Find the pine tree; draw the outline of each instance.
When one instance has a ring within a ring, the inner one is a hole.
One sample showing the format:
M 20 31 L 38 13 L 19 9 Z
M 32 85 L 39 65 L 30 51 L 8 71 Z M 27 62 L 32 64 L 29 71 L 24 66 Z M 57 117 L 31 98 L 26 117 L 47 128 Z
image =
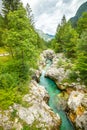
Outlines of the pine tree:
M 3 35 L 4 27 L 4 21 L 2 15 L 0 15 L 0 47 L 3 46 L 2 35 Z
M 27 75 L 27 73 L 29 69 L 26 68 L 28 68 L 32 66 L 32 67 L 36 66 L 35 63 L 36 65 L 37 56 L 38 52 L 37 54 L 37 45 L 36 47 L 37 41 L 37 35 L 33 28 L 29 22 L 29 19 L 27 18 L 26 11 L 23 7 L 24 6 L 20 5 L 19 9 L 14 11 L 10 11 L 7 15 L 8 25 L 8 29 L 7 27 L 3 35 L 3 40 L 5 44 L 5 45 L 8 49 L 9 52 L 12 57 L 13 61 L 14 59 L 16 63 L 16 66 L 19 66 L 15 69 L 20 68 L 17 70 L 19 73 L 19 77 L 22 78 L 26 77 Z
M 27 3 L 26 7 L 27 15 L 30 21 L 31 25 L 34 25 L 34 23 L 32 11 L 29 4 Z
M 66 20 L 65 15 L 64 15 L 61 21 L 61 24 L 58 24 L 58 26 L 56 32 L 55 38 L 56 42 L 56 47 L 58 47 L 56 50 L 56 52 L 61 52 L 63 51 L 63 48 L 64 42 L 62 37 L 63 35 L 66 23 Z M 57 44 L 58 42 L 58 46 Z M 57 51 L 57 50 L 58 50 L 59 51 Z
M 75 63 L 76 67 L 76 70 L 80 71 L 80 74 L 81 78 L 85 83 L 87 86 L 87 30 L 85 30 L 81 35 L 81 39 L 79 39 L 77 46 L 76 50 L 77 48 L 77 56 L 76 65 Z
M 20 5 L 20 0 L 2 0 L 3 8 L 2 10 L 5 17 L 6 17 L 9 12 L 9 11 L 13 11 L 18 9 Z
M 74 30 L 76 29 L 73 29 L 70 22 L 66 22 L 66 19 L 64 15 L 61 21 L 61 23 L 62 24 L 58 25 L 57 30 L 55 37 L 55 44 L 54 42 L 55 46 L 54 44 L 55 47 L 54 47 L 57 53 L 58 52 L 64 52 L 65 53 L 67 57 L 75 57 L 75 48 L 77 43 L 78 35 L 76 31 Z
M 83 13 L 82 17 L 78 20 L 78 24 L 77 29 L 78 33 L 81 35 L 82 32 L 86 30 L 87 30 L 87 12 Z
M 61 21 L 61 26 L 65 25 L 66 23 L 66 18 L 64 14 L 63 17 Z

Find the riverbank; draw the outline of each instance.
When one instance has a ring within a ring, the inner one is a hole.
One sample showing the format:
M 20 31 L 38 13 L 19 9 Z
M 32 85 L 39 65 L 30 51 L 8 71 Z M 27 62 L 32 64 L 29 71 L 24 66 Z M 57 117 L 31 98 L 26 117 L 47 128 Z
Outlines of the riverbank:
M 46 50 L 41 54 L 41 58 L 38 62 L 38 66 L 39 66 L 38 70 L 34 71 L 34 75 L 32 76 L 33 80 L 31 82 L 28 86 L 30 91 L 29 90 L 25 96 L 24 96 L 22 100 L 22 104 L 15 104 L 12 106 L 10 106 L 8 110 L 4 110 L 0 109 L 0 129 L 3 130 L 13 129 L 20 130 L 30 129 L 31 130 L 39 130 L 37 129 L 46 130 L 72 130 L 71 125 L 71 123 L 67 124 L 65 120 L 67 118 L 66 113 L 67 115 L 76 128 L 76 130 L 86 130 L 87 122 L 87 96 L 85 86 L 83 85 L 78 84 L 79 82 L 78 80 L 75 84 L 75 82 L 66 82 L 66 76 L 68 79 L 69 70 L 71 70 L 72 64 L 69 60 L 65 58 L 63 54 L 57 54 L 57 55 L 52 51 L 54 50 Z M 64 121 L 62 120 L 65 124 L 63 124 L 69 126 L 69 129 L 65 129 L 64 127 L 60 128 L 61 122 L 62 117 L 63 117 Z M 46 88 L 45 88 L 37 83 L 37 82 L 41 81 L 46 84 Z M 49 59 L 50 60 L 52 64 L 49 63 L 47 59 Z M 43 75 L 44 77 L 46 79 L 46 83 L 43 79 Z M 62 114 L 60 110 L 59 111 L 57 110 L 61 108 L 62 109 Z M 47 63 L 47 65 L 48 69 L 46 70 L 45 68 Z M 56 84 L 54 86 L 54 82 L 51 80 L 54 80 Z M 59 115 L 59 114 L 62 115 L 61 120 Z M 42 76 L 42 77 L 42 81 L 39 77 Z M 44 68 L 46 72 L 42 71 Z M 49 79 L 45 77 L 47 77 L 51 78 Z M 48 88 L 48 92 L 46 91 Z M 54 111 L 53 113 L 53 109 L 55 109 Z M 42 73 L 42 75 L 41 76 L 41 71 Z
M 54 113 L 51 109 L 47 104 L 49 99 L 49 96 L 47 92 L 44 87 L 40 86 L 35 80 L 32 80 L 30 84 L 28 85 L 29 91 L 27 91 L 27 93 L 23 98 L 21 104 L 16 103 L 13 105 L 8 108 L 10 109 L 4 110 L 0 109 L 0 130 L 9 130 L 13 129 L 20 130 L 26 130 L 24 129 L 31 130 L 39 130 L 37 129 L 44 130 L 59 130 L 59 129 L 61 122 L 59 115 Z
M 42 57 L 41 59 L 49 58 L 52 62 L 52 64 L 47 70 L 45 76 L 51 79 L 55 82 L 57 86 L 62 92 L 58 97 L 58 99 L 62 99 L 60 101 L 61 107 L 64 107 L 64 109 L 66 112 L 68 116 L 76 128 L 76 130 L 86 130 L 87 128 L 86 129 L 87 123 L 87 104 L 86 106 L 87 100 L 87 90 L 85 85 L 83 83 L 82 85 L 78 76 L 74 82 L 69 79 L 70 78 L 70 74 L 72 74 L 72 69 L 73 63 L 62 54 L 58 53 L 60 54 L 55 54 L 55 53 L 49 50 L 48 51 L 44 51 L 43 55 L 41 55 Z M 45 60 L 43 60 L 42 65 L 43 65 Z M 78 71 L 77 74 L 79 74 Z M 48 57 L 50 56 L 51 58 Z M 46 56 L 47 54 L 47 58 Z
M 40 83 L 39 81 L 40 85 L 44 86 L 48 93 L 50 98 L 49 97 L 49 102 L 48 103 L 50 107 L 53 111 L 54 112 L 58 115 L 59 115 L 61 119 L 61 123 L 60 130 L 74 130 L 74 128 L 72 124 L 67 117 L 67 116 L 63 110 L 64 109 L 62 105 L 60 104 L 60 100 L 58 99 L 58 95 L 62 94 L 61 93 L 61 92 L 56 85 L 55 82 L 50 79 L 45 77 L 46 70 L 50 67 L 51 64 L 49 63 L 52 62 L 48 60 L 46 67 L 42 72 L 41 76 L 40 77 Z

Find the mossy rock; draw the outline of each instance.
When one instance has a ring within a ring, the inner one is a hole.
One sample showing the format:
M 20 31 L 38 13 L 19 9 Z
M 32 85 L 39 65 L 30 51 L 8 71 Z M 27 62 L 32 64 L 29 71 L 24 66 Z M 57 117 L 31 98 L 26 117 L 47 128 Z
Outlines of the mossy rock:
M 4 130 L 5 129 L 1 126 L 0 125 L 0 130 Z
M 69 95 L 65 92 L 60 92 L 62 93 L 58 94 L 58 97 L 63 99 L 66 100 L 68 99 Z

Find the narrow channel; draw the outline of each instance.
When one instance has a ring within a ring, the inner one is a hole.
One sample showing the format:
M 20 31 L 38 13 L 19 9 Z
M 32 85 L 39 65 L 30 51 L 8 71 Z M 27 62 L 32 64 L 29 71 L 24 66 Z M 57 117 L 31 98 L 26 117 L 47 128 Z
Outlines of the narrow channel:
M 49 105 L 54 112 L 59 114 L 62 121 L 62 123 L 60 127 L 60 130 L 74 130 L 74 128 L 72 124 L 69 120 L 65 113 L 62 109 L 63 108 L 59 109 L 58 110 L 58 105 L 56 101 L 58 94 L 61 93 L 61 92 L 56 85 L 55 82 L 50 79 L 45 77 L 45 73 L 48 68 L 51 64 L 51 62 L 48 62 L 45 68 L 42 72 L 42 74 L 40 78 L 40 83 L 39 84 L 45 87 L 46 91 L 47 90 L 50 97 L 48 105 Z

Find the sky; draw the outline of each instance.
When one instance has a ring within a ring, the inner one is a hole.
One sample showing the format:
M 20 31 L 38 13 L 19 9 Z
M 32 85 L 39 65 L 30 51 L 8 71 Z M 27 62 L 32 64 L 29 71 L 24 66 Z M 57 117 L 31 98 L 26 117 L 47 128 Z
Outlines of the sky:
M 87 1 L 87 0 L 22 0 L 25 6 L 27 2 L 28 3 L 29 3 L 32 10 L 34 16 L 35 26 L 36 28 L 41 30 L 45 33 L 46 33 L 54 35 L 56 31 L 56 29 L 59 23 L 60 23 L 63 16 L 64 15 L 65 15 L 67 20 L 68 20 L 75 15 L 75 14 L 77 10 L 80 6 L 83 3 Z
M 32 10 L 32 12 L 34 16 L 35 26 L 36 28 L 41 30 L 45 33 L 51 34 L 54 35 L 56 31 L 56 29 L 61 20 L 63 16 L 64 15 L 65 15 L 67 20 L 68 20 L 75 15 L 75 14 L 77 10 L 80 6 L 83 3 L 87 1 L 87 0 L 22 0 L 22 1 L 25 7 L 26 3 L 29 3 Z

